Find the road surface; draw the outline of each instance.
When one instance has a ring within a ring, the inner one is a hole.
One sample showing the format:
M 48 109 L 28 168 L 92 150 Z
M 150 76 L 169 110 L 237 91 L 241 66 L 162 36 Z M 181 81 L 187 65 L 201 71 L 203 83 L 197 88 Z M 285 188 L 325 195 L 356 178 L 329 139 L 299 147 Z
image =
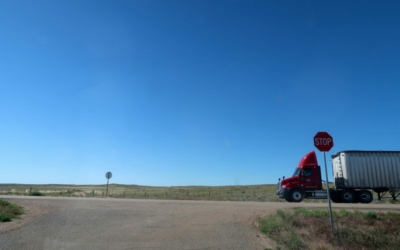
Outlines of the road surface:
M 125 199 L 34 197 L 13 196 L 0 196 L 26 208 L 27 214 L 12 222 L 0 224 L 0 249 L 138 249 L 169 249 L 174 250 L 211 249 L 264 249 L 268 247 L 275 247 L 274 243 L 258 231 L 254 224 L 257 218 L 275 212 L 277 208 L 304 207 L 328 207 L 323 203 L 233 202 L 199 201 L 145 200 L 135 199 Z M 400 210 L 400 206 L 388 204 L 379 205 L 375 204 L 334 204 L 334 207 Z

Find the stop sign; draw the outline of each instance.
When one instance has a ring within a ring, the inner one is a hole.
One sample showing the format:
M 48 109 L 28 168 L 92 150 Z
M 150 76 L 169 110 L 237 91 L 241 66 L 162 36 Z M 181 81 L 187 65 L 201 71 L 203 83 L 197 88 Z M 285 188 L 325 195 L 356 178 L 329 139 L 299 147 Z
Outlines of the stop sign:
M 326 132 L 318 132 L 314 137 L 314 146 L 320 150 L 320 151 L 325 152 L 329 151 L 333 146 L 333 138 Z

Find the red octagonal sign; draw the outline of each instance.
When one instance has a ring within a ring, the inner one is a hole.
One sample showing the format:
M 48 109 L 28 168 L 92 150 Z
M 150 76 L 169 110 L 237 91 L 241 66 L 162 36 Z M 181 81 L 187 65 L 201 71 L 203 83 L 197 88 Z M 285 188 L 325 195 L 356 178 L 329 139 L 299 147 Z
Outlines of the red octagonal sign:
M 314 143 L 315 147 L 319 149 L 320 151 L 325 152 L 329 151 L 333 146 L 333 138 L 326 132 L 318 132 L 314 137 Z

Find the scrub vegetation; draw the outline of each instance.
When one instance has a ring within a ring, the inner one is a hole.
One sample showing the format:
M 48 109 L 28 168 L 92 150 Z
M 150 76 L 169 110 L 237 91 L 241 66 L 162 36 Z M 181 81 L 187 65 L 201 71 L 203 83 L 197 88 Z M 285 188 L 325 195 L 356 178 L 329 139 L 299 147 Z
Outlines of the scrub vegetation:
M 164 187 L 114 184 L 109 184 L 108 196 L 113 198 L 156 199 L 187 200 L 204 200 L 227 201 L 259 201 L 282 202 L 288 202 L 283 199 L 279 199 L 276 194 L 277 188 L 277 184 L 253 185 L 221 186 L 178 186 Z M 0 195 L 20 195 L 43 196 L 66 197 L 106 197 L 106 185 L 60 185 L 56 184 L 42 185 L 20 184 L 0 184 Z M 373 203 L 398 203 L 389 199 L 385 199 L 378 201 L 375 195 Z M 311 202 L 326 203 L 328 200 L 323 200 L 304 199 L 303 202 Z
M 31 192 L 30 195 L 33 196 L 45 196 L 45 194 L 39 191 L 35 190 Z
M 276 197 L 276 185 L 258 185 L 236 186 L 184 186 L 162 187 L 129 185 L 109 184 L 108 197 L 121 198 L 148 199 L 163 199 L 186 200 L 206 200 L 229 201 L 278 201 L 287 202 Z M 72 197 L 106 197 L 106 185 L 38 185 L 2 184 L 0 187 L 0 194 L 7 195 L 37 195 Z
M 326 210 L 313 210 L 302 208 L 288 210 L 279 210 L 274 214 L 261 219 L 258 222 L 259 229 L 268 236 L 274 240 L 280 245 L 277 249 L 288 249 L 292 250 L 303 249 L 321 250 L 326 249 L 353 249 L 358 250 L 365 249 L 398 249 L 400 241 L 400 213 L 397 212 L 353 211 L 343 209 L 338 211 L 333 211 L 334 221 L 334 233 L 332 235 L 329 220 L 329 212 Z
M 18 216 L 23 214 L 24 212 L 23 208 L 18 206 L 3 199 L 0 199 L 0 222 L 6 222 L 11 220 L 14 218 L 18 217 Z

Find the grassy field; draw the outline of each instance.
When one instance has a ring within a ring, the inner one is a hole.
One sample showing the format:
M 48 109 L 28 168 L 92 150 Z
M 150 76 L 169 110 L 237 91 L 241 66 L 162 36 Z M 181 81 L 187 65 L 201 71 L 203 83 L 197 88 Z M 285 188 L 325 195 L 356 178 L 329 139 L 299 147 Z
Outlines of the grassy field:
M 15 218 L 24 213 L 24 210 L 20 207 L 5 200 L 1 199 L 0 200 L 0 222 L 5 222 L 9 221 L 14 218 Z
M 198 200 L 235 201 L 262 201 L 285 202 L 287 201 L 280 199 L 276 196 L 276 184 L 236 186 L 179 186 L 165 187 L 145 186 L 131 185 L 109 184 L 108 197 L 121 198 L 150 199 Z M 37 195 L 73 197 L 106 197 L 106 185 L 58 185 L 54 184 L 46 185 L 14 184 L 0 184 L 0 194 L 5 195 Z M 397 203 L 397 201 L 393 201 L 389 199 L 378 201 L 375 193 L 375 195 L 373 203 Z M 326 203 L 328 200 L 322 200 L 304 199 L 303 202 L 313 202 Z
M 193 200 L 248 201 L 283 201 L 276 196 L 276 185 L 260 185 L 238 186 L 187 186 L 161 187 L 145 186 L 129 185 L 109 184 L 108 197 L 144 199 L 166 199 Z M 58 196 L 83 197 L 105 197 L 106 193 L 106 185 L 40 185 L 0 184 L 0 194 L 7 195 L 35 195 Z
M 336 249 L 352 249 L 356 250 L 381 249 L 399 249 L 400 237 L 400 213 L 396 212 L 389 212 L 385 213 L 381 212 L 369 211 L 363 212 L 359 211 L 339 210 L 334 212 L 334 234 L 331 233 L 329 221 L 329 214 L 327 210 L 311 210 L 303 208 L 289 210 L 279 210 L 273 215 L 260 219 L 258 223 L 260 230 L 274 240 L 280 245 L 277 249 L 287 249 L 292 250 L 309 249 L 313 250 Z

